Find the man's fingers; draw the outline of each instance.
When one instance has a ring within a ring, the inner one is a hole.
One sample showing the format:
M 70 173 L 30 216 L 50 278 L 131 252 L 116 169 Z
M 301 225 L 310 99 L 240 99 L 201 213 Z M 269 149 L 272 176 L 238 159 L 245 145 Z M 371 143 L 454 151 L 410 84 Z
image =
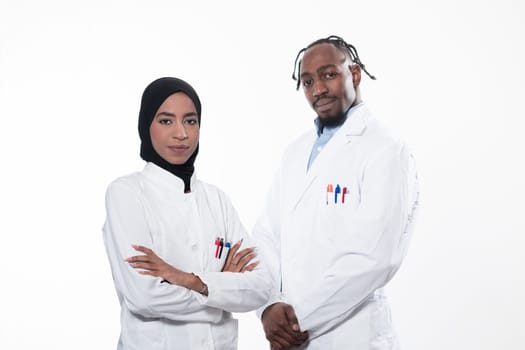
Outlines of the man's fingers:
M 293 343 L 294 342 L 294 338 L 289 335 L 285 332 L 279 329 L 275 329 L 270 332 L 266 337 L 268 341 L 272 344 L 276 345 L 276 348 L 281 349 L 286 349 L 290 347 Z
M 292 330 L 297 332 L 299 331 L 299 327 L 297 318 L 295 313 L 292 307 L 286 307 L 284 310 L 286 317 L 292 329 Z

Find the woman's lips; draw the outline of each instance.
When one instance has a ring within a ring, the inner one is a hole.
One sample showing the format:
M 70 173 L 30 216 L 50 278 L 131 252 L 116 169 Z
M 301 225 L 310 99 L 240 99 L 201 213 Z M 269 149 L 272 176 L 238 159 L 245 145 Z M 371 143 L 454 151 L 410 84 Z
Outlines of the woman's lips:
M 188 149 L 188 147 L 183 145 L 175 145 L 173 146 L 168 146 L 168 148 L 172 151 L 176 153 L 181 153 Z

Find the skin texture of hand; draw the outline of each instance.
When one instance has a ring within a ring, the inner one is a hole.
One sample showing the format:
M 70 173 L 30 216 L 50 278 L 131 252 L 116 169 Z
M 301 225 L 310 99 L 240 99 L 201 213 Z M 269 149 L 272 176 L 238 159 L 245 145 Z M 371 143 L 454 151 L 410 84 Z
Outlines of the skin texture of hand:
M 243 273 L 248 271 L 252 271 L 260 262 L 256 262 L 250 263 L 250 261 L 256 256 L 255 249 L 252 247 L 248 248 L 238 251 L 241 245 L 241 240 L 233 245 L 229 252 L 222 270 L 222 272 L 239 272 Z
M 130 257 L 125 260 L 142 275 L 147 275 L 162 278 L 172 284 L 179 285 L 198 292 L 202 291 L 205 285 L 199 277 L 191 273 L 187 273 L 172 266 L 156 255 L 154 251 L 146 247 L 134 244 L 132 248 L 144 254 Z M 238 272 L 243 273 L 247 271 L 252 271 L 258 264 L 258 262 L 249 263 L 256 255 L 253 247 L 238 251 L 242 242 L 234 244 L 228 254 L 222 272 Z M 207 289 L 204 289 L 204 294 L 208 295 Z
M 299 328 L 298 321 L 293 308 L 291 305 L 284 303 L 275 303 L 266 308 L 262 316 L 263 327 L 266 337 L 270 344 L 272 350 L 285 350 L 303 344 L 308 338 L 308 331 L 301 332 Z
M 146 247 L 138 245 L 133 245 L 134 249 L 144 254 L 130 257 L 125 260 L 134 268 L 137 269 L 140 274 L 152 276 L 156 277 L 160 277 L 173 284 L 186 287 L 192 289 L 188 285 L 195 276 L 180 270 L 170 265 L 158 256 L 150 249 Z

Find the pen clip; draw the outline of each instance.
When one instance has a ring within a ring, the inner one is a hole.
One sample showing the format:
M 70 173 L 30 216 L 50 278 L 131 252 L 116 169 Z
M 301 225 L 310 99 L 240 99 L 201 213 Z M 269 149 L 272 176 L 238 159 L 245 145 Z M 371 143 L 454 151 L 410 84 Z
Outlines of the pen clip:
M 337 203 L 338 194 L 342 193 L 341 192 L 341 188 L 339 184 L 337 184 L 335 189 L 334 196 L 334 203 Z

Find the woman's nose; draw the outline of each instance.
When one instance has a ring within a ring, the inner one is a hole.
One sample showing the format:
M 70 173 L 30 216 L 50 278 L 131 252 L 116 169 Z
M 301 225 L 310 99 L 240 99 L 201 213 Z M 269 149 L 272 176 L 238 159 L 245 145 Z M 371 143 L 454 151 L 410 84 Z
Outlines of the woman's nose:
M 173 133 L 173 138 L 180 139 L 178 140 L 183 140 L 187 138 L 188 137 L 184 126 L 182 124 L 178 123 L 177 122 L 174 126 Z

